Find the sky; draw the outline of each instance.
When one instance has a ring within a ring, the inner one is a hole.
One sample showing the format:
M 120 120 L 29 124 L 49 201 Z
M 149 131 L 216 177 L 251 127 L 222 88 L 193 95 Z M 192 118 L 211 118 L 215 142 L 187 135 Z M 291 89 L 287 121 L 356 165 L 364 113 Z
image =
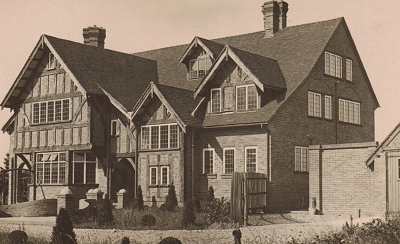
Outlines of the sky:
M 136 52 L 189 43 L 196 36 L 210 39 L 259 31 L 263 29 L 263 16 L 261 12 L 262 0 L 141 0 L 71 0 L 67 1 L 55 0 L 0 0 L 0 99 L 2 100 L 20 72 L 41 35 L 44 34 L 83 43 L 82 28 L 94 25 L 106 28 L 105 48 L 128 53 Z M 400 48 L 399 44 L 400 34 L 399 0 L 387 0 L 383 1 L 369 0 L 285 0 L 289 3 L 288 26 L 291 26 L 341 17 L 345 19 L 381 107 L 375 111 L 375 140 L 381 142 L 400 121 Z M 0 166 L 9 147 L 9 135 L 0 133 Z M 4 125 L 11 115 L 10 110 L 5 108 L 0 113 L 0 126 Z

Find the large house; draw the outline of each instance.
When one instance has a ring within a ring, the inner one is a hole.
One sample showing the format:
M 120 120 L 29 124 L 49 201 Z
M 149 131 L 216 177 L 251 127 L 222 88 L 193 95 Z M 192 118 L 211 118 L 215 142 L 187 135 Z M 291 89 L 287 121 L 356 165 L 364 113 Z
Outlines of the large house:
M 174 183 L 179 203 L 193 197 L 203 200 L 212 185 L 217 197 L 230 197 L 232 172 L 261 172 L 267 176 L 267 202 L 269 210 L 307 208 L 309 200 L 308 146 L 315 144 L 354 143 L 374 140 L 374 111 L 379 105 L 344 18 L 287 27 L 288 4 L 282 0 L 265 2 L 262 8 L 264 19 L 264 31 L 210 40 L 197 36 L 188 44 L 131 54 L 104 49 L 105 29 L 94 26 L 83 29 L 84 45 L 43 34 L 0 106 L 12 109 L 14 114 L 2 129 L 10 134 L 11 167 L 31 169 L 32 177 L 26 198 L 32 200 L 55 197 L 66 186 L 81 197 L 88 189 L 99 188 L 111 199 L 116 199 L 116 193 L 122 188 L 134 195 L 137 185 L 141 186 L 145 202 L 150 202 L 154 195 L 159 203 L 164 201 L 169 185 Z M 15 203 L 23 200 L 20 171 L 11 171 L 9 203 Z

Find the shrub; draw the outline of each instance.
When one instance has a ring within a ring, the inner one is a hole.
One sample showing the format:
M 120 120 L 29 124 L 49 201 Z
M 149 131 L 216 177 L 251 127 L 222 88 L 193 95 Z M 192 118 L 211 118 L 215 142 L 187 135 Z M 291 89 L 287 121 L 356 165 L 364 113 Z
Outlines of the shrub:
M 130 244 L 130 241 L 128 237 L 123 237 L 121 244 Z
M 207 219 L 209 223 L 209 224 L 216 223 L 226 223 L 230 221 L 230 203 L 227 201 L 222 197 L 221 199 L 217 198 L 215 198 L 213 202 L 209 203 L 208 207 L 207 208 Z
M 208 190 L 207 202 L 213 202 L 215 198 L 214 193 L 214 189 L 211 185 Z
M 241 244 L 241 239 L 242 235 L 240 229 L 234 229 L 232 233 L 234 237 L 235 244 Z
M 28 243 L 28 237 L 26 233 L 24 231 L 20 230 L 15 230 L 10 233 L 9 233 L 8 237 L 11 244 L 23 244 Z
M 67 211 L 63 208 L 61 208 L 59 214 L 57 215 L 55 227 L 54 225 L 51 238 L 51 243 L 54 244 L 75 244 L 77 243 L 75 234 L 73 230 L 73 226 L 69 215 Z
M 144 210 L 144 204 L 142 190 L 140 184 L 137 189 L 137 194 L 135 199 L 134 200 L 134 205 L 133 207 L 138 210 L 140 211 Z
M 182 243 L 179 239 L 172 237 L 168 237 L 163 239 L 158 243 L 161 244 L 182 244 Z
M 141 225 L 144 226 L 154 226 L 156 222 L 156 218 L 152 215 L 151 214 L 148 214 L 144 215 L 141 219 Z
M 175 189 L 174 185 L 172 183 L 169 187 L 168 194 L 166 198 L 165 205 L 165 207 L 167 211 L 173 211 L 178 205 Z
M 164 211 L 166 210 L 165 203 L 164 203 L 160 205 L 160 209 Z
M 193 200 L 188 200 L 185 204 L 182 219 L 182 225 L 185 226 L 196 223 L 195 222 L 196 216 L 194 210 L 194 204 Z
M 194 207 L 196 211 L 196 212 L 200 213 L 202 209 L 201 207 L 201 203 L 199 199 L 195 199 L 194 203 Z
M 96 218 L 98 225 L 103 226 L 112 223 L 114 219 L 113 214 L 113 206 L 110 200 L 108 199 L 103 199 L 99 201 L 98 200 L 97 207 L 97 218 Z
M 155 196 L 152 196 L 152 208 L 157 208 L 157 202 Z

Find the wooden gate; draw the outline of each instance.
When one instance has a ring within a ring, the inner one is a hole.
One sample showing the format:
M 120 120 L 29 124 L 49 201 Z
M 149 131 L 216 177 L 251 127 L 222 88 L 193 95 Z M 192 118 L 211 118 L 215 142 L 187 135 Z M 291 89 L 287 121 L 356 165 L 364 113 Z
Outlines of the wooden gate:
M 231 187 L 231 217 L 233 221 L 241 223 L 247 226 L 247 215 L 249 210 L 255 210 L 260 209 L 265 210 L 267 205 L 267 178 L 265 174 L 252 172 L 235 172 L 232 178 Z

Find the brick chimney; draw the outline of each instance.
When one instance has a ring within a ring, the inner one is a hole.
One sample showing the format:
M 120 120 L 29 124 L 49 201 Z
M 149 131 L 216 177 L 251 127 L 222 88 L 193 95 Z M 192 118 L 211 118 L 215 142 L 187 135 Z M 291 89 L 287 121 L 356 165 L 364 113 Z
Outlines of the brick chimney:
M 101 27 L 97 27 L 95 24 L 94 26 L 90 26 L 86 28 L 83 29 L 84 44 L 101 48 L 104 48 L 104 41 L 106 37 L 106 31 L 105 29 Z
M 265 36 L 266 38 L 273 37 L 275 33 L 279 31 L 280 29 L 284 29 L 287 25 L 287 21 L 288 3 L 282 0 L 271 0 L 266 2 L 265 2 L 262 7 L 262 12 L 264 15 L 264 24 Z

